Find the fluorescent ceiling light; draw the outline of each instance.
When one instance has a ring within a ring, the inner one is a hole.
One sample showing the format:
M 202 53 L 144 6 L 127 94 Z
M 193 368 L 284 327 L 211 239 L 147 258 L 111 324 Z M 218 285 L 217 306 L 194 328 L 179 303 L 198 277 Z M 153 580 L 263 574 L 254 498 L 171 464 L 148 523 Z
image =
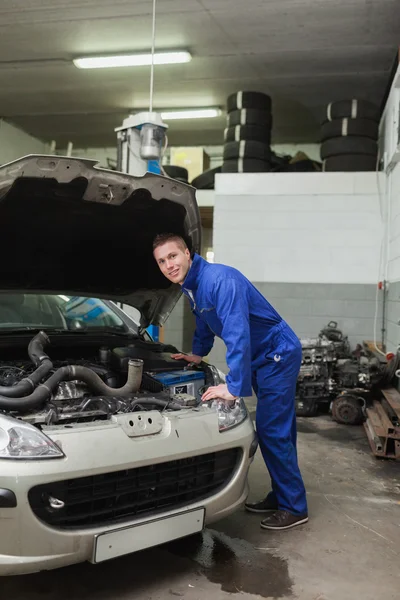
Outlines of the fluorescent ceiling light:
M 178 110 L 173 111 L 169 111 L 161 112 L 162 119 L 166 121 L 170 120 L 183 119 L 211 118 L 217 117 L 221 115 L 221 110 L 216 108 L 202 108 L 198 109 Z
M 73 60 L 74 65 L 79 68 L 84 69 L 141 66 L 148 66 L 152 64 L 152 56 L 150 52 L 143 54 L 122 55 L 112 56 L 87 57 L 79 58 Z M 156 52 L 154 55 L 154 65 L 176 64 L 189 63 L 192 57 L 190 53 L 186 51 L 171 51 L 167 52 Z

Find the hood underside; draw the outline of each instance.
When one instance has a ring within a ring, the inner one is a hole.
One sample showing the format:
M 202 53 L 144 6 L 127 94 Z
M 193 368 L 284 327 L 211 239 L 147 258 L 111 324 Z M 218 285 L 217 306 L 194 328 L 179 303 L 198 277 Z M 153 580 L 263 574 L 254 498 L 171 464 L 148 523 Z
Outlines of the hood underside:
M 201 238 L 200 218 L 193 188 L 169 178 L 148 173 L 141 178 L 96 167 L 96 161 L 63 157 L 31 155 L 0 167 L 0 221 L 1 225 L 0 248 L 2 259 L 0 263 L 0 291 L 64 293 L 109 299 L 134 306 L 142 315 L 142 326 L 160 325 L 166 320 L 181 294 L 180 286 L 170 283 L 161 273 L 152 255 L 152 243 L 155 236 L 163 232 L 171 232 L 183 236 L 193 251 L 199 251 Z

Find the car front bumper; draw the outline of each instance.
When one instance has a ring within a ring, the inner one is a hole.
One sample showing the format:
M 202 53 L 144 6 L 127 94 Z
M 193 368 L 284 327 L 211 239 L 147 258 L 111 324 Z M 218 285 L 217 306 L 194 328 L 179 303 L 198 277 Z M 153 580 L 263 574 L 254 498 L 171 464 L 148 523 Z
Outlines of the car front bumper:
M 125 520 L 110 524 L 73 529 L 63 529 L 50 526 L 35 515 L 30 505 L 28 497 L 29 490 L 39 485 L 146 466 L 236 448 L 240 449 L 240 458 L 229 481 L 211 496 L 176 509 L 157 513 L 156 518 L 168 517 L 198 508 L 205 508 L 205 524 L 208 525 L 227 516 L 243 505 L 248 493 L 247 475 L 256 447 L 254 428 L 249 418 L 233 429 L 219 433 L 216 414 L 211 412 L 183 411 L 163 416 L 163 428 L 158 434 L 141 437 L 129 437 L 119 423 L 87 424 L 69 429 L 63 428 L 47 431 L 48 435 L 61 446 L 65 455 L 63 459 L 28 461 L 2 460 L 0 464 L 0 487 L 15 492 L 17 506 L 13 508 L 0 508 L 1 535 L 0 540 L 0 575 L 10 575 L 23 574 L 52 569 L 86 561 L 93 561 L 95 541 L 98 535 L 154 520 L 154 515 Z

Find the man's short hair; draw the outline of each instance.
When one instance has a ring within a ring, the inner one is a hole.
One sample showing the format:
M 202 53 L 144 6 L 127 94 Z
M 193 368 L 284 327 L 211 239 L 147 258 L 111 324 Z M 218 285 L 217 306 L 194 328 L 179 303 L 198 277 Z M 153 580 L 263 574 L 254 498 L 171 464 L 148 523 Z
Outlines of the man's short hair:
M 171 242 L 175 242 L 179 246 L 182 251 L 186 250 L 188 247 L 184 239 L 180 236 L 176 234 L 170 233 L 163 233 L 158 235 L 157 235 L 153 242 L 153 251 L 160 246 L 164 245 L 166 243 Z

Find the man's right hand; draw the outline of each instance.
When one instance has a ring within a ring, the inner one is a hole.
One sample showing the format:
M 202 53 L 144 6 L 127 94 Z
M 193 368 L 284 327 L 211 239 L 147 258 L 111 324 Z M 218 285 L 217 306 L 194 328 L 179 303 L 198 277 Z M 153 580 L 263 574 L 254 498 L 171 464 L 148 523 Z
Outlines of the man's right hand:
M 192 354 L 186 354 L 180 353 L 178 354 L 173 354 L 170 356 L 174 359 L 179 360 L 185 360 L 189 363 L 193 363 L 198 364 L 202 361 L 202 357 Z

